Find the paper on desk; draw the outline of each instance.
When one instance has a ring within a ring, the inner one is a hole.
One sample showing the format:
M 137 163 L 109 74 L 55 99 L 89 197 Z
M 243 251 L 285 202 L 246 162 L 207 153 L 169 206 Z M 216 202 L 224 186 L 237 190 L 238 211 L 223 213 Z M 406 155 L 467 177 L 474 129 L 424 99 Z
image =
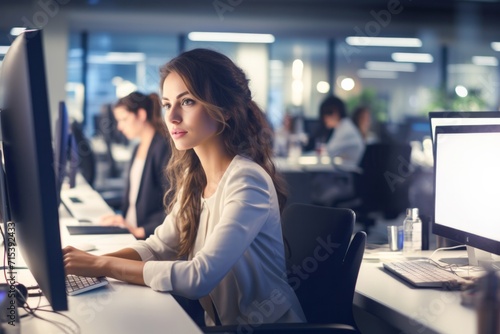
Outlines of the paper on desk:
M 380 262 L 385 260 L 402 259 L 404 258 L 402 251 L 390 251 L 388 244 L 386 245 L 381 245 L 377 248 L 366 248 L 363 256 L 363 260 L 371 262 Z

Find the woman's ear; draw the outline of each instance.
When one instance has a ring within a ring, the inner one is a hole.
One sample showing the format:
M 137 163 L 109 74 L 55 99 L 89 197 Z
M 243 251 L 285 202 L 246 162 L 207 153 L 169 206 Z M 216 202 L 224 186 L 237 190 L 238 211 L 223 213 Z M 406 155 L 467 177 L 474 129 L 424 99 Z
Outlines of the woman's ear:
M 143 108 L 139 108 L 137 112 L 137 118 L 142 121 L 147 121 L 147 113 L 145 109 Z

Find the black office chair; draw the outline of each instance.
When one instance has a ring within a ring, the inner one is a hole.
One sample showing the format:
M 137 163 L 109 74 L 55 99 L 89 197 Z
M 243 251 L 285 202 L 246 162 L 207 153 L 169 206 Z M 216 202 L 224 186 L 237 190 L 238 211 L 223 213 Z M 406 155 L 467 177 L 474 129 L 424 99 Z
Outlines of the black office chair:
M 350 244 L 346 255 L 343 262 L 341 275 L 342 283 L 339 285 L 342 289 L 338 291 L 339 297 L 339 305 L 348 305 L 353 303 L 356 284 L 366 244 L 367 236 L 366 232 L 362 231 L 358 231 L 354 236 Z M 353 315 L 353 309 L 348 307 L 337 308 L 335 317 L 340 322 L 349 324 L 356 328 L 358 328 Z
M 411 146 L 408 144 L 376 143 L 367 145 L 362 159 L 359 166 L 363 172 L 354 174 L 354 196 L 332 203 L 336 207 L 352 208 L 355 212 L 359 223 L 363 223 L 365 231 L 368 231 L 371 226 L 375 224 L 374 214 L 378 213 L 382 214 L 385 219 L 394 219 L 400 214 L 404 212 L 409 205 L 409 187 L 412 181 L 412 167 L 410 163 L 411 155 Z
M 352 250 L 350 244 L 354 228 L 355 220 L 355 215 L 352 210 L 343 208 L 336 208 L 296 203 L 286 208 L 282 217 L 284 238 L 288 255 L 287 269 L 298 266 L 307 272 L 307 278 L 298 280 L 296 275 L 290 270 L 289 280 L 299 299 L 307 319 L 309 323 L 341 323 L 355 326 L 352 314 L 352 304 L 356 279 L 364 249 L 366 235 L 363 231 L 353 239 Z M 316 259 L 316 268 L 311 271 L 312 259 Z M 328 256 L 324 257 L 325 253 L 321 253 L 320 250 L 328 252 Z M 350 259 L 354 262 L 345 262 Z
M 357 233 L 351 241 L 356 216 L 352 210 L 343 208 L 334 208 L 307 204 L 295 203 L 285 208 L 282 216 L 283 232 L 287 257 L 287 265 L 289 283 L 295 291 L 305 313 L 308 323 L 302 324 L 263 324 L 251 328 L 254 333 L 286 333 L 290 332 L 313 333 L 359 333 L 353 315 L 353 301 L 354 291 L 366 241 L 366 233 L 362 231 Z M 238 332 L 236 326 L 219 326 L 206 328 L 205 333 L 233 333 Z M 301 269 L 301 275 L 294 274 Z

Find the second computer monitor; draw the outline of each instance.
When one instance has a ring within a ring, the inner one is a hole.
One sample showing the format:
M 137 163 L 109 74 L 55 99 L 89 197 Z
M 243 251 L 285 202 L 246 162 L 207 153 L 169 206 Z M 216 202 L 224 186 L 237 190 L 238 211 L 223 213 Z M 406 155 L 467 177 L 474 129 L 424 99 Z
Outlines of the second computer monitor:
M 469 263 L 476 265 L 478 254 L 475 249 L 481 250 L 489 253 L 500 254 L 500 218 L 497 214 L 500 197 L 500 125 L 473 125 L 469 126 L 440 126 L 436 128 L 436 141 L 434 219 L 432 225 L 432 230 L 434 234 L 450 239 L 468 246 L 469 254 Z
M 435 112 L 429 112 L 429 118 L 433 143 L 435 143 L 436 126 L 448 126 L 471 125 L 500 125 L 500 111 L 437 111 Z

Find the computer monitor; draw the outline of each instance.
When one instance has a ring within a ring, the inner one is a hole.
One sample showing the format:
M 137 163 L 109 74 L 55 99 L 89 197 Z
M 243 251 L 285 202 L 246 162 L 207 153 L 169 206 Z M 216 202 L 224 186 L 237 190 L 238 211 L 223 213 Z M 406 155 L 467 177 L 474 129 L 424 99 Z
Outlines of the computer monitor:
M 56 123 L 54 143 L 55 152 L 54 165 L 56 180 L 56 191 L 58 198 L 58 204 L 60 204 L 60 193 L 67 173 L 66 172 L 70 141 L 68 113 L 66 107 L 65 102 L 59 101 L 58 116 Z
M 60 204 L 60 193 L 63 187 L 64 182 L 68 179 L 69 187 L 72 188 L 76 186 L 76 177 L 78 170 L 79 161 L 77 145 L 74 137 L 70 132 L 70 125 L 68 113 L 65 102 L 61 101 L 59 104 L 58 117 L 56 124 L 54 145 L 55 149 L 55 157 L 54 161 L 55 165 L 56 184 L 57 188 L 58 204 Z
M 429 120 L 427 117 L 407 116 L 404 124 L 402 127 L 404 132 L 403 136 L 405 137 L 405 141 L 409 142 L 414 141 L 423 141 L 426 137 L 430 137 L 431 135 L 429 127 Z
M 58 211 L 49 108 L 45 71 L 42 35 L 42 30 L 28 30 L 16 37 L 4 58 L 0 75 L 1 112 L 0 116 L 3 136 L 3 148 L 6 178 L 6 187 L 9 200 L 11 219 L 15 227 L 15 235 L 18 248 L 28 267 L 43 293 L 54 310 L 67 310 L 68 306 L 65 288 L 65 276 L 60 236 Z
M 486 125 L 491 124 L 496 125 L 500 124 L 500 112 L 496 111 L 467 111 L 469 112 L 461 111 L 441 111 L 439 112 L 429 112 L 428 116 L 429 118 L 430 130 L 432 135 L 433 147 L 435 151 L 435 130 L 437 126 L 447 126 L 470 125 Z
M 11 220 L 10 215 L 10 209 L 8 205 L 8 200 L 7 195 L 5 174 L 2 161 L 0 161 L 0 224 L 1 224 L 3 231 L 7 231 L 7 223 Z M 0 150 L 0 160 L 3 156 L 2 150 Z M 4 240 L 0 240 L 0 242 L 2 241 Z
M 500 125 L 466 125 L 462 126 L 436 126 L 436 157 L 434 167 L 435 177 L 434 192 L 434 219 L 432 223 L 432 233 L 450 239 L 467 246 L 469 264 L 476 266 L 485 255 L 487 261 L 491 261 L 491 253 L 500 255 L 500 217 L 497 213 L 500 200 L 500 148 Z

